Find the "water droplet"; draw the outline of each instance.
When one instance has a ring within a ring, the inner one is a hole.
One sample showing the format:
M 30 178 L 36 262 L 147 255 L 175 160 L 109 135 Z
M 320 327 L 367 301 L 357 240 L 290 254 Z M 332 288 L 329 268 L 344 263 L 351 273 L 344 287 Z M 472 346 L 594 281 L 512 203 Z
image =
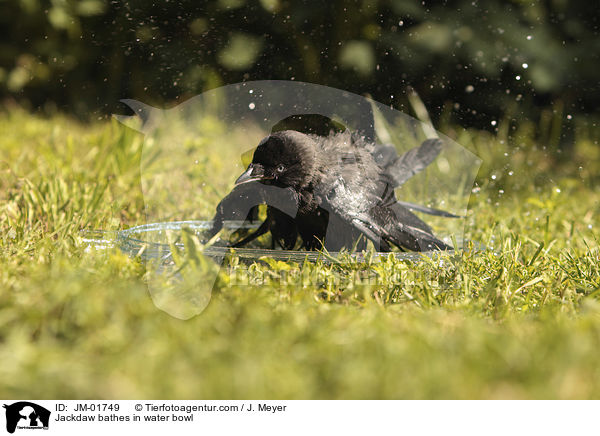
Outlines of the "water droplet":
M 249 90 L 249 94 L 253 94 L 253 90 L 251 90 L 253 89 Z
M 250 110 L 251 110 L 255 109 L 256 105 L 255 107 L 255 103 L 251 102 L 248 106 Z
M 518 74 L 515 78 L 516 80 L 520 80 L 521 78 L 520 74 L 519 76 Z
M 496 180 L 497 176 L 496 175 L 492 175 L 491 178 L 492 180 Z
M 493 120 L 492 122 L 491 120 L 491 125 L 494 126 L 496 126 L 497 122 L 498 121 Z
M 528 68 L 528 64 L 527 63 L 523 63 L 522 66 L 525 70 L 526 69 Z

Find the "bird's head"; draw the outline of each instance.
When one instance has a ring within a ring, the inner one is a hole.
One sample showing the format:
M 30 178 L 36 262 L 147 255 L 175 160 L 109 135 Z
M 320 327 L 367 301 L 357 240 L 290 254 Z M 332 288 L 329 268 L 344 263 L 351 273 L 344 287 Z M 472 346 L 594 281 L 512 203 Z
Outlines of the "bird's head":
M 299 190 L 308 185 L 312 180 L 316 165 L 316 157 L 315 142 L 310 136 L 296 131 L 287 130 L 274 133 L 262 140 L 255 151 L 252 162 L 247 169 L 236 181 L 236 186 L 245 183 L 256 181 L 281 187 L 289 187 Z

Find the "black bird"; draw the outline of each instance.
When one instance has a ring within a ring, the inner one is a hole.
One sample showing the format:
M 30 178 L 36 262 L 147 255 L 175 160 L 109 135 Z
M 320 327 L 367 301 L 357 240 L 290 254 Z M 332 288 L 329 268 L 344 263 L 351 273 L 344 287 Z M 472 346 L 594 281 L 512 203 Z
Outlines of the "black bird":
M 272 204 L 267 204 L 266 211 L 266 219 L 256 232 L 232 245 L 239 248 L 270 230 L 273 249 L 277 244 L 286 250 L 291 250 L 297 245 L 298 231 L 295 220 L 287 213 L 283 212 Z M 272 127 L 271 133 L 288 130 L 293 130 L 303 133 L 325 137 L 346 131 L 346 126 L 330 118 L 320 114 L 295 114 L 281 120 Z M 365 118 L 359 127 L 359 132 L 366 137 L 371 138 L 374 134 L 373 126 L 374 122 L 372 111 L 361 107 L 359 113 Z M 255 221 L 258 217 L 258 206 L 250 208 L 246 221 Z M 243 191 L 232 192 L 233 199 L 239 198 Z
M 430 208 L 398 202 L 393 190 L 430 163 L 439 153 L 442 144 L 437 140 L 430 140 L 399 157 L 388 148 L 365 142 L 347 132 L 333 134 L 326 137 L 287 130 L 271 134 L 260 143 L 247 170 L 236 180 L 236 187 L 220 204 L 215 219 L 217 223 L 229 214 L 227 204 L 244 198 L 245 184 L 252 185 L 251 191 L 259 192 L 269 187 L 270 195 L 262 194 L 266 203 L 279 212 L 269 217 L 254 234 L 235 244 L 239 246 L 270 230 L 274 238 L 289 247 L 299 234 L 306 249 L 326 248 L 331 251 L 355 247 L 363 250 L 367 245 L 364 236 L 372 241 L 380 251 L 391 251 L 391 245 L 415 251 L 452 248 L 433 235 L 431 228 L 411 212 L 409 208 L 432 214 L 449 216 L 453 215 Z M 298 210 L 294 217 L 288 212 L 279 213 L 280 209 Z M 278 215 L 285 215 L 285 223 L 277 223 Z

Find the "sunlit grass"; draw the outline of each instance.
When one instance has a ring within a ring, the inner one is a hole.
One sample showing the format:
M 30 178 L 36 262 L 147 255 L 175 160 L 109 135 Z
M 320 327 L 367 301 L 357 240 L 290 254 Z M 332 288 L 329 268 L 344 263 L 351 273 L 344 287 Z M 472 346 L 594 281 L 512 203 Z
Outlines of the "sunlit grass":
M 116 250 L 85 252 L 78 235 L 81 229 L 120 229 L 145 222 L 139 163 L 142 155 L 143 136 L 112 121 L 83 126 L 63 116 L 44 120 L 13 109 L 0 115 L 0 288 L 0 395 L 6 398 L 598 398 L 600 394 L 600 256 L 597 217 L 600 210 L 598 145 L 585 136 L 578 137 L 573 150 L 553 155 L 521 131 L 511 139 L 479 132 L 450 133 L 484 160 L 470 204 L 467 236 L 490 247 L 486 252 L 468 251 L 418 263 L 401 262 L 392 258 L 380 262 L 304 265 L 272 261 L 245 266 L 232 257 L 219 273 L 209 306 L 198 316 L 184 322 L 159 311 L 148 294 L 144 265 Z

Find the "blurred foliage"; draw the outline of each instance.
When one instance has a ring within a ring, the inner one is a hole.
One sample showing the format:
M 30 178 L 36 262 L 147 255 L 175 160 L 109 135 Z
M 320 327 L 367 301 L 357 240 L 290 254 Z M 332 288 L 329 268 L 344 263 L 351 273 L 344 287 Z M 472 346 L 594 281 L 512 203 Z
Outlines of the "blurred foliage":
M 157 104 L 181 100 L 218 85 L 246 80 L 287 79 L 313 82 L 371 95 L 378 101 L 403 109 L 408 84 L 420 93 L 436 119 L 447 111 L 460 123 L 493 129 L 491 122 L 507 114 L 517 120 L 527 117 L 537 122 L 542 116 L 540 108 L 549 108 L 563 125 L 579 113 L 596 112 L 600 93 L 597 71 L 600 51 L 600 10 L 594 2 L 561 0 L 527 1 L 509 0 L 424 2 L 417 0 L 386 0 L 340 1 L 234 0 L 165 2 L 89 0 L 5 0 L 0 3 L 0 96 L 28 102 L 34 107 L 59 108 L 83 116 L 119 111 L 119 98 L 133 98 Z

